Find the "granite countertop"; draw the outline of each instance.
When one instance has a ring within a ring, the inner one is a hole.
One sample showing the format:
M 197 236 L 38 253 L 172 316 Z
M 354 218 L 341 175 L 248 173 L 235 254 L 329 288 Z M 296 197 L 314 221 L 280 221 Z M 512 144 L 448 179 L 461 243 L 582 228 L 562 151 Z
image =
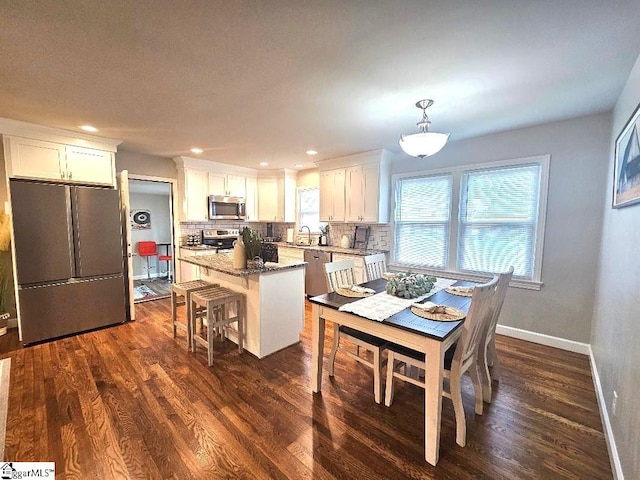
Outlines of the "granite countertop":
M 180 247 L 181 249 L 197 251 L 216 250 L 217 246 L 203 245 L 197 245 L 193 246 L 185 245 L 181 245 Z
M 260 268 L 244 269 L 240 270 L 233 267 L 233 253 L 218 253 L 216 254 L 194 256 L 179 258 L 179 260 L 219 272 L 239 277 L 259 274 L 303 267 L 308 264 L 305 262 L 301 262 L 289 264 L 278 264 L 267 262 L 267 266 Z
M 284 242 L 275 242 L 280 247 L 287 247 L 306 250 L 320 251 L 353 255 L 362 256 L 366 256 L 381 253 L 388 253 L 388 250 L 363 249 L 343 248 L 336 246 L 303 245 L 295 244 L 291 244 Z

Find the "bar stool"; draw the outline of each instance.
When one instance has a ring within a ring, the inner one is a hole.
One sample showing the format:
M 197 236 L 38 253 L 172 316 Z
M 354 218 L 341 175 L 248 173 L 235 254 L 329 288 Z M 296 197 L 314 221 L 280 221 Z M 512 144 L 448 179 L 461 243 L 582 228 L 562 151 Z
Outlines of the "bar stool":
M 187 339 L 187 346 L 188 350 L 193 350 L 190 318 L 191 318 L 191 293 L 219 285 L 217 284 L 212 284 L 202 280 L 195 280 L 181 283 L 175 283 L 171 285 L 172 324 L 173 326 L 173 337 L 176 337 L 178 327 L 186 331 Z M 178 321 L 177 314 L 177 306 L 186 305 L 186 315 L 184 324 Z
M 211 288 L 200 290 L 191 294 L 190 330 L 192 337 L 191 343 L 194 353 L 198 344 L 207 348 L 209 366 L 213 366 L 213 355 L 214 337 L 216 329 L 227 326 L 232 323 L 237 322 L 237 335 L 239 352 L 243 353 L 244 317 L 244 295 L 223 287 L 217 286 Z M 196 320 L 201 315 L 206 316 L 207 326 L 207 340 L 202 338 L 196 334 Z M 236 310 L 236 317 L 229 317 L 229 308 L 235 304 Z

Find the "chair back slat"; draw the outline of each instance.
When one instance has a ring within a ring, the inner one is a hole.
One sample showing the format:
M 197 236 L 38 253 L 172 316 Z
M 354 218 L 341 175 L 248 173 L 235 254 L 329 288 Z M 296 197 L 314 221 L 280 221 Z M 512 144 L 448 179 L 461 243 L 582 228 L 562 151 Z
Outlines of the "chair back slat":
M 500 274 L 499 276 L 497 285 L 491 308 L 491 315 L 485 329 L 484 341 L 481 343 L 481 347 L 485 346 L 491 339 L 494 336 L 497 324 L 504 301 L 508 288 L 509 283 L 513 275 L 514 269 L 512 265 L 508 271 Z
M 383 277 L 381 276 L 387 271 L 386 262 L 386 256 L 383 252 L 379 254 L 369 255 L 364 257 L 367 273 L 367 280 L 370 281 Z
M 324 264 L 328 289 L 330 293 L 341 287 L 353 285 L 356 283 L 355 278 L 355 264 L 353 260 L 343 260 L 345 261 L 332 262 Z
M 498 281 L 498 277 L 494 276 L 489 282 L 479 285 L 474 288 L 470 307 L 463 325 L 463 330 L 454 355 L 454 363 L 457 359 L 462 364 L 472 357 L 477 350 L 484 327 L 489 320 L 493 299 Z

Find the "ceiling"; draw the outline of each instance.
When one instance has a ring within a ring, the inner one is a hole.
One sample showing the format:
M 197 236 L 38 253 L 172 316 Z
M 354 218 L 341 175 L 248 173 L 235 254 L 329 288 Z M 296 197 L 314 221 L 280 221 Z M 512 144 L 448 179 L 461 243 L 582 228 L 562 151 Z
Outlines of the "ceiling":
M 632 0 L 455 1 L 400 0 L 252 1 L 195 0 L 186 2 L 125 0 L 66 2 L 55 0 L 22 0 L 2 3 L 0 19 L 0 116 L 75 131 L 84 123 L 100 128 L 98 135 L 124 140 L 118 149 L 169 157 L 189 154 L 192 146 L 204 148 L 201 158 L 258 168 L 259 161 L 269 162 L 269 168 L 313 166 L 313 161 L 382 148 L 399 151 L 398 140 L 400 133 L 414 133 L 421 113 L 413 104 L 422 97 L 436 100 L 428 111 L 434 131 L 451 132 L 451 141 L 611 110 L 640 51 L 640 1 Z M 314 159 L 304 154 L 310 147 L 320 152 Z

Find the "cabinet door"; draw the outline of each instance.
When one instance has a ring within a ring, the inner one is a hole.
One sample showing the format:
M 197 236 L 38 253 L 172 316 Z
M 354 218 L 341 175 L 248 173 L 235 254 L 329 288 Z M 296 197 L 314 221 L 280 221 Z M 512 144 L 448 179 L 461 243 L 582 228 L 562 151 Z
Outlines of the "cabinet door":
M 185 170 L 185 207 L 186 221 L 202 221 L 208 219 L 208 198 L 209 189 L 208 174 L 206 171 L 192 170 Z
M 9 138 L 9 154 L 7 160 L 7 169 L 9 178 L 27 178 L 57 180 L 66 180 L 66 173 L 65 150 L 64 145 L 55 143 L 14 137 Z
M 66 146 L 66 155 L 67 177 L 69 181 L 83 183 L 110 185 L 114 185 L 114 176 L 115 174 L 113 153 L 106 151 L 82 147 Z
M 246 181 L 244 176 L 234 175 L 227 175 L 226 180 L 226 184 L 227 194 L 231 196 L 242 197 L 244 198 L 246 195 Z
M 366 165 L 362 167 L 362 196 L 363 200 L 362 221 L 367 222 L 378 222 L 379 218 L 379 166 L 374 164 L 375 165 Z
M 258 179 L 258 216 L 260 221 L 277 221 L 277 202 L 278 192 L 277 179 L 273 178 L 265 178 L 261 179 Z
M 363 195 L 363 178 L 362 167 L 359 166 L 346 169 L 346 220 L 350 222 L 358 222 L 362 221 L 364 208 Z
M 226 187 L 226 175 L 212 172 L 209 172 L 208 177 L 209 195 L 217 195 L 224 196 L 228 195 Z
M 345 221 L 345 170 L 341 170 L 333 171 L 333 208 L 332 221 Z
M 295 214 L 296 210 L 296 182 L 295 178 L 289 176 L 285 176 L 277 180 L 277 221 L 286 222 L 295 222 L 296 218 Z
M 180 282 L 184 282 L 196 280 L 200 280 L 200 268 L 197 266 L 180 260 Z M 182 248 L 180 250 L 180 257 L 186 257 L 193 256 L 195 252 Z
M 245 221 L 253 222 L 258 221 L 258 200 L 257 183 L 257 179 L 248 177 L 246 179 L 246 193 L 245 197 L 246 207 L 246 212 Z
M 334 192 L 333 171 L 324 171 L 320 172 L 319 187 L 319 197 L 320 201 L 319 208 L 319 215 L 320 221 L 327 222 L 332 221 L 333 209 L 333 198 Z

